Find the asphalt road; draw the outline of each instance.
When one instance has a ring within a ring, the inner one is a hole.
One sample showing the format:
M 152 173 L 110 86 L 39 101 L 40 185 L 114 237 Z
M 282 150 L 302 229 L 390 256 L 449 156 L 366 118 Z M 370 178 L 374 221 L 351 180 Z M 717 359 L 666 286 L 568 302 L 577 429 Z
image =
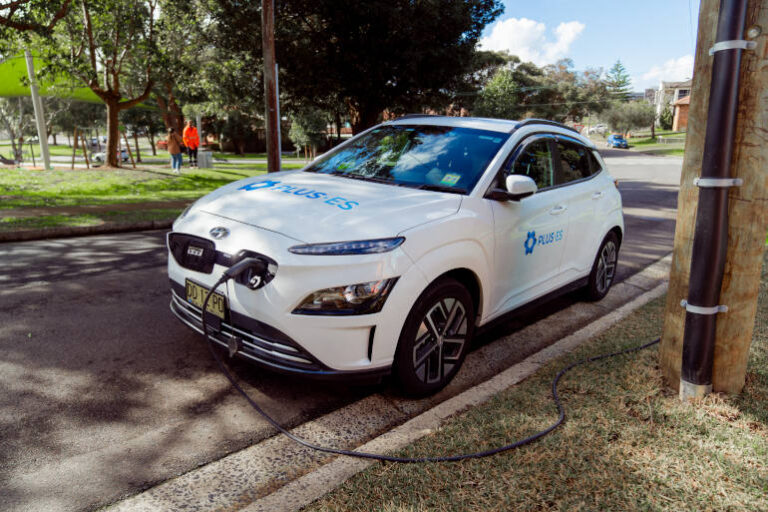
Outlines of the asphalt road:
M 0 245 L 0 475 L 0 510 L 92 510 L 263 439 L 271 432 L 231 390 L 215 368 L 200 337 L 177 322 L 170 313 L 163 232 L 145 232 Z M 619 181 L 625 207 L 626 233 L 622 249 L 618 279 L 623 280 L 671 251 L 681 159 L 643 156 L 610 150 L 606 155 L 610 171 Z M 382 389 L 303 381 L 258 371 L 242 362 L 233 366 L 251 393 L 286 425 L 293 425 Z M 533 317 L 515 319 L 483 335 L 483 345 L 576 300 L 571 296 L 547 304 Z

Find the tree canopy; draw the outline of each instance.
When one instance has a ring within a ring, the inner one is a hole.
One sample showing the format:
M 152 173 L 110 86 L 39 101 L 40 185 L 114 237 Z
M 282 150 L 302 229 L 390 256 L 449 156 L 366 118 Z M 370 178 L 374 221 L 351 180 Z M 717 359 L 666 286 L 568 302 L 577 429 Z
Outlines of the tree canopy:
M 118 166 L 118 112 L 137 105 L 148 98 L 154 83 L 153 68 L 160 53 L 156 43 L 155 26 L 158 0 L 79 0 L 81 10 L 75 15 L 66 16 L 49 37 L 37 39 L 35 46 L 39 49 L 50 73 L 65 73 L 76 78 L 86 85 L 106 104 L 108 137 L 107 148 L 107 163 L 111 166 Z
M 601 115 L 601 119 L 608 124 L 612 131 L 625 134 L 634 129 L 645 128 L 651 127 L 654 123 L 656 118 L 656 112 L 654 106 L 642 101 L 634 102 L 617 102 L 607 109 Z
M 631 97 L 631 79 L 626 69 L 619 59 L 616 62 L 607 73 L 605 81 L 608 91 L 613 99 L 621 101 L 628 101 Z
M 510 118 L 541 117 L 559 121 L 576 120 L 606 110 L 619 111 L 610 100 L 629 100 L 631 80 L 620 60 L 605 74 L 600 70 L 576 70 L 568 59 L 541 67 L 505 53 L 479 50 L 477 44 L 484 28 L 504 11 L 499 0 L 285 0 L 278 2 L 275 28 L 281 113 L 294 122 L 291 137 L 300 145 L 313 146 L 330 123 L 336 126 L 337 138 L 348 121 L 356 134 L 382 119 L 408 112 L 430 112 Z M 155 129 L 160 117 L 166 126 L 181 129 L 185 115 L 202 114 L 206 129 L 242 152 L 263 136 L 264 110 L 261 2 L 231 0 L 0 0 L 0 32 L 11 33 L 0 52 L 10 56 L 29 46 L 39 59 L 38 74 L 42 88 L 63 82 L 81 96 L 83 89 L 106 105 L 108 134 L 107 163 L 117 165 L 119 115 L 137 129 Z M 11 64 L 14 68 L 13 90 L 26 95 L 21 61 Z M 50 117 L 49 126 L 69 124 Z M 58 109 L 57 117 L 68 117 Z
M 72 0 L 0 0 L 0 38 L 6 37 L 10 30 L 18 32 L 34 32 L 42 34 L 50 32 L 57 23 L 68 13 Z
M 475 111 L 478 115 L 511 119 L 518 119 L 526 117 L 539 117 L 561 121 L 568 119 L 579 119 L 591 112 L 600 112 L 606 105 L 606 84 L 600 80 L 600 72 L 595 70 L 577 72 L 572 69 L 573 63 L 569 60 L 562 60 L 553 65 L 540 68 L 529 62 L 522 62 L 516 57 L 510 57 L 506 65 L 495 73 L 480 94 L 475 106 Z
M 374 0 L 363 2 L 356 0 L 288 0 L 281 2 L 277 26 L 277 56 L 286 74 L 280 86 L 297 98 L 323 98 L 326 102 L 345 105 L 355 134 L 374 124 L 385 109 L 395 112 L 412 111 L 442 103 L 448 91 L 454 89 L 472 66 L 476 44 L 484 27 L 502 12 L 502 5 L 496 0 L 428 0 L 417 2 L 406 0 Z

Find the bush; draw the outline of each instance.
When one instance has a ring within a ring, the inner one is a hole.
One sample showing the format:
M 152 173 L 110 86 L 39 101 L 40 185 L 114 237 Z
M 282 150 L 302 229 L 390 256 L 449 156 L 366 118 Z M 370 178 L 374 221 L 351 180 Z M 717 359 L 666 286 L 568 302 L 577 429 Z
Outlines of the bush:
M 673 126 L 673 117 L 674 117 L 672 109 L 667 105 L 662 111 L 659 118 L 659 123 L 660 127 L 664 130 L 671 130 Z

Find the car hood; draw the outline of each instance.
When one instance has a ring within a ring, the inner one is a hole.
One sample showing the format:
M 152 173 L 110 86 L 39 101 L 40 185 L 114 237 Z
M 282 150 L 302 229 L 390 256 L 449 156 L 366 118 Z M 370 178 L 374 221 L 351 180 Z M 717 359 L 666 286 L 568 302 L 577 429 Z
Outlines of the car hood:
M 423 190 L 351 179 L 337 176 L 296 171 L 286 171 L 268 175 L 249 178 L 229 184 L 200 199 L 193 209 L 273 231 L 307 243 L 342 241 L 392 237 L 409 228 L 454 214 L 459 210 L 462 195 Z

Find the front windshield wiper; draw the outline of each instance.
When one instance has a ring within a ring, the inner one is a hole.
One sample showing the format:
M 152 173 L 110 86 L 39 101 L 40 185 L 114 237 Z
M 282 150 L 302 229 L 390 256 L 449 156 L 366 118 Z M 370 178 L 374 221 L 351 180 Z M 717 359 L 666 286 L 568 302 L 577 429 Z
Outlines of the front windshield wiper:
M 392 180 L 385 179 L 374 176 L 366 176 L 358 174 L 347 173 L 343 171 L 332 171 L 326 174 L 364 181 L 369 181 L 378 183 L 382 183 L 394 185 L 400 185 Z
M 415 188 L 422 190 L 426 190 L 451 193 L 466 195 L 468 191 L 463 188 L 454 187 L 432 184 L 421 184 Z

